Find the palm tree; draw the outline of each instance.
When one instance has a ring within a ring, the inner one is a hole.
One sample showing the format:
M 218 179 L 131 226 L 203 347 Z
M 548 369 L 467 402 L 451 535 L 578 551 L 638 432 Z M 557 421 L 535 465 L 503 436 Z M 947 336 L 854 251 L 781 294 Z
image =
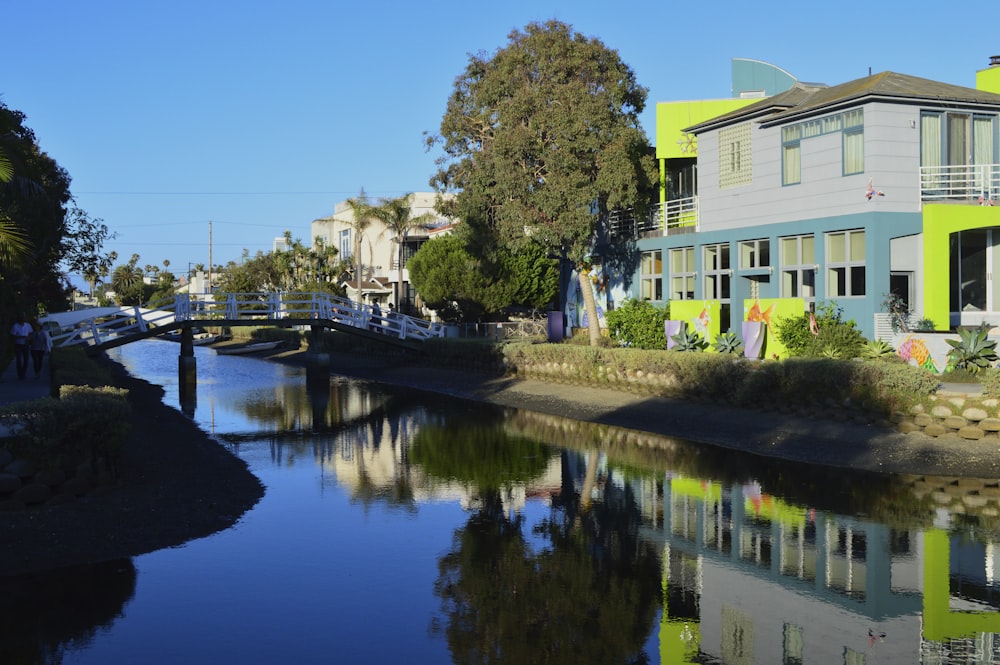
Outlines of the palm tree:
M 30 247 L 30 242 L 27 235 L 22 228 L 0 210 L 0 265 L 12 265 L 18 258 L 26 255 Z M 14 177 L 14 168 L 2 146 L 0 146 L 0 183 L 10 183 Z
M 363 266 L 361 257 L 363 234 L 375 217 L 374 213 L 375 207 L 371 203 L 362 186 L 358 197 L 347 199 L 346 203 L 352 212 L 352 219 L 349 223 L 353 233 L 355 276 L 357 283 L 357 302 L 362 303 L 362 276 Z
M 395 234 L 395 239 L 398 244 L 397 261 L 397 279 L 395 285 L 395 301 L 398 309 L 402 293 L 402 279 L 403 269 L 402 260 L 404 244 L 409 230 L 425 225 L 437 217 L 429 211 L 416 217 L 412 217 L 413 211 L 412 205 L 413 193 L 408 193 L 399 197 L 380 199 L 379 205 L 371 210 L 372 215 L 383 223 L 390 230 Z

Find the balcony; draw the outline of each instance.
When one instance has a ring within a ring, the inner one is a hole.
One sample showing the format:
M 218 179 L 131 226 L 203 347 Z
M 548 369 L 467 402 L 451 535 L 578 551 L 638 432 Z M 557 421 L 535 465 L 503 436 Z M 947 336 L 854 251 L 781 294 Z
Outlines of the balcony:
M 969 203 L 984 205 L 1000 205 L 1000 164 L 976 164 L 967 165 L 924 166 L 920 168 L 920 181 L 921 201 L 926 202 L 946 202 Z
M 698 232 L 698 197 L 689 197 L 652 205 L 637 213 L 632 209 L 611 211 L 607 218 L 607 228 L 610 238 L 644 238 L 659 237 L 687 233 Z

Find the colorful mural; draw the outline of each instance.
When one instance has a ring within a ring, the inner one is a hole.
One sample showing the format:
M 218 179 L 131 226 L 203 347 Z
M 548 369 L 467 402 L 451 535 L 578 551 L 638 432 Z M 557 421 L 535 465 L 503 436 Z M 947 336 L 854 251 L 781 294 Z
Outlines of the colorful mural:
M 679 320 L 687 324 L 688 328 L 695 331 L 709 344 L 713 343 L 720 332 L 721 304 L 718 300 L 679 300 L 670 302 L 670 320 Z M 707 350 L 713 350 L 710 345 Z
M 621 285 L 620 280 L 613 280 L 611 275 L 605 272 L 601 266 L 592 266 L 589 276 L 597 308 L 600 328 L 606 328 L 605 313 L 615 308 L 616 304 L 624 301 L 627 295 Z M 574 269 L 570 274 L 570 280 L 567 291 L 567 299 L 565 311 L 566 320 L 569 327 L 585 328 L 589 326 L 589 321 L 585 308 L 579 280 L 579 272 Z
M 766 339 L 764 349 L 764 357 L 768 359 L 779 359 L 787 356 L 787 349 L 778 341 L 772 324 L 781 318 L 801 317 L 807 308 L 804 299 L 798 298 L 777 298 L 775 299 L 752 299 L 744 300 L 744 321 L 753 322 L 763 322 L 766 326 Z
M 906 361 L 935 373 L 941 373 L 937 366 L 926 343 L 923 339 L 907 336 L 905 340 L 897 347 L 897 355 Z

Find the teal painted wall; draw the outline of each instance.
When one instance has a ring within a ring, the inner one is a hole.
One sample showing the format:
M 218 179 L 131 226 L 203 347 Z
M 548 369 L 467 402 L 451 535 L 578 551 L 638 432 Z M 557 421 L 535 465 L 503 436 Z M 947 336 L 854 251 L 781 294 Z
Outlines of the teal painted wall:
M 759 298 L 780 298 L 780 261 L 778 241 L 780 237 L 813 233 L 816 237 L 816 257 L 817 270 L 815 299 L 817 303 L 829 300 L 842 307 L 844 319 L 853 319 L 865 336 L 871 338 L 874 334 L 874 314 L 882 311 L 882 303 L 889 290 L 890 266 L 890 241 L 894 238 L 921 233 L 922 217 L 920 213 L 898 213 L 872 212 L 855 215 L 836 216 L 786 223 L 762 225 L 738 229 L 642 239 L 637 242 L 639 251 L 663 250 L 663 281 L 665 296 L 669 294 L 669 249 L 695 246 L 695 269 L 697 276 L 695 299 L 705 299 L 702 245 L 725 243 L 730 244 L 730 261 L 733 272 L 731 281 L 730 302 L 738 304 L 751 297 L 749 275 L 769 275 L 769 281 L 760 285 Z M 826 292 L 826 254 L 824 233 L 863 228 L 866 234 L 866 272 L 865 297 L 831 299 Z M 739 269 L 738 241 L 767 238 L 770 242 L 770 261 L 773 271 Z M 730 323 L 721 322 L 721 329 L 739 331 L 742 318 L 742 308 L 731 307 Z M 639 276 L 637 272 L 632 283 L 638 290 Z

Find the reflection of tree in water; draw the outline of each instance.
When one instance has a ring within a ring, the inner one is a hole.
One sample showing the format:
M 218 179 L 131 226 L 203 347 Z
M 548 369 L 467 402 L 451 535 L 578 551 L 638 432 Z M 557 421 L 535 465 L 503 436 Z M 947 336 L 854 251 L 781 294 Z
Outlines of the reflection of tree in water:
M 0 577 L 0 625 L 0 662 L 7 664 L 57 664 L 61 662 L 66 648 L 89 642 L 100 628 L 109 627 L 122 613 L 124 606 L 133 598 L 136 582 L 136 570 L 131 559 L 120 559 L 90 565 L 78 566 L 12 577 Z
M 551 450 L 538 442 L 505 434 L 499 426 L 452 424 L 418 432 L 411 458 L 432 474 L 476 483 L 481 499 L 480 507 L 455 534 L 452 550 L 440 560 L 435 592 L 441 598 L 443 615 L 434 622 L 433 630 L 446 636 L 455 663 L 647 663 L 643 648 L 654 623 L 659 601 L 659 561 L 653 548 L 638 541 L 639 514 L 628 490 L 615 488 L 608 475 L 601 479 L 604 500 L 585 508 L 574 490 L 568 453 L 564 453 L 562 505 L 554 504 L 550 516 L 533 528 L 534 535 L 546 537 L 549 546 L 536 552 L 523 534 L 524 515 L 509 515 L 502 506 L 501 490 L 510 484 L 539 478 L 545 471 Z

